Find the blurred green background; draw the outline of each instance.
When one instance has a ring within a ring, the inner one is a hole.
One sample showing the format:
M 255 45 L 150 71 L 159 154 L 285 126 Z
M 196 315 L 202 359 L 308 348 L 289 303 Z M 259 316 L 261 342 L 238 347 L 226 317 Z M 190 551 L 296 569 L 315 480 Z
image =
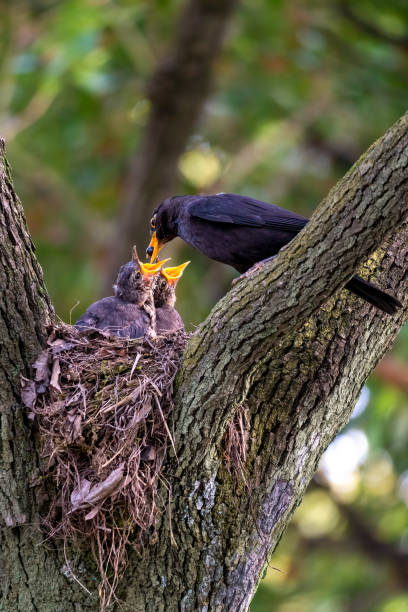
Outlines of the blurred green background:
M 111 243 L 121 206 L 121 195 L 131 155 L 136 151 L 150 112 L 147 84 L 163 54 L 172 44 L 177 16 L 185 4 L 179 0 L 17 0 L 0 3 L 0 135 L 4 136 L 17 190 L 23 202 L 45 279 L 60 318 L 74 321 L 101 292 L 106 279 Z M 408 109 L 408 6 L 406 0 L 363 0 L 351 4 L 338 0 L 243 0 L 231 17 L 224 49 L 215 62 L 212 93 L 205 102 L 204 112 L 179 160 L 178 193 L 230 191 L 246 194 L 310 215 L 314 207 L 364 150 Z M 408 331 L 405 327 L 386 365 L 370 379 L 350 424 L 326 452 L 319 471 L 270 565 L 252 604 L 252 612 L 317 612 L 357 611 L 406 612 L 408 608 Z M 189 330 L 199 323 L 228 288 L 234 271 L 209 261 L 179 243 L 173 263 L 193 259 L 179 286 L 178 305 Z

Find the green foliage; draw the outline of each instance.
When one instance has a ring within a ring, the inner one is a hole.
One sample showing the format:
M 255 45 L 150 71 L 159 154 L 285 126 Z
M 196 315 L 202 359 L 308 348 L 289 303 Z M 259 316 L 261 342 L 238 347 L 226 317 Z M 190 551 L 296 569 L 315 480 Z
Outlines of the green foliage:
M 0 105 L 2 132 L 6 138 L 18 191 L 22 195 L 52 297 L 63 320 L 68 318 L 70 309 L 80 299 L 80 309 L 98 296 L 109 254 L 106 244 L 122 198 L 123 183 L 129 158 L 137 146 L 150 109 L 145 87 L 158 59 L 170 43 L 181 0 L 153 1 L 74 0 L 25 2 L 21 0 L 3 9 L 0 57 L 2 94 Z M 257 1 L 243 3 L 232 23 L 225 51 L 215 66 L 216 87 L 207 108 L 207 116 L 189 142 L 188 157 L 181 160 L 180 193 L 221 190 L 248 193 L 309 215 L 322 197 L 356 157 L 406 109 L 407 51 L 365 33 L 341 14 L 335 2 L 319 0 Z M 386 5 L 367 0 L 358 4 L 358 14 L 392 35 L 402 35 L 408 27 L 404 2 L 395 0 Z M 190 292 L 180 285 L 180 307 L 192 324 L 200 322 L 214 302 L 213 297 L 225 291 L 231 276 L 221 272 L 215 288 L 198 303 L 189 299 Z M 202 286 L 215 283 L 211 266 L 209 273 L 203 271 Z
M 130 157 L 137 150 L 150 108 L 146 93 L 147 83 L 158 60 L 171 42 L 182 0 L 20 0 L 3 5 L 0 27 L 0 130 L 7 141 L 16 187 L 22 199 L 48 287 L 59 315 L 66 321 L 74 320 L 99 296 L 109 255 L 108 242 L 121 204 L 124 180 Z M 349 4 L 357 17 L 385 34 L 373 34 L 340 11 L 340 0 L 250 0 L 242 2 L 232 21 L 225 50 L 216 63 L 214 93 L 180 163 L 179 193 L 233 191 L 255 196 L 310 215 L 322 197 L 372 141 L 383 133 L 407 108 L 408 44 L 389 42 L 392 37 L 408 38 L 407 0 L 364 0 Z M 336 507 L 335 494 L 352 507 L 378 539 L 401 551 L 408 551 L 408 479 L 407 475 L 408 399 L 402 392 L 373 379 L 369 406 L 352 424 L 367 437 L 368 454 L 350 475 L 349 490 L 310 491 L 281 545 L 261 586 L 251 608 L 253 612 L 338 612 L 349 609 L 400 612 L 408 608 L 408 601 L 389 558 L 370 553 L 352 533 L 349 521 Z M 229 286 L 234 273 L 181 245 L 172 247 L 178 261 L 193 260 L 179 286 L 178 306 L 189 329 L 200 322 Z M 400 360 L 408 360 L 408 327 L 401 334 L 394 352 Z M 317 519 L 321 529 L 312 531 Z

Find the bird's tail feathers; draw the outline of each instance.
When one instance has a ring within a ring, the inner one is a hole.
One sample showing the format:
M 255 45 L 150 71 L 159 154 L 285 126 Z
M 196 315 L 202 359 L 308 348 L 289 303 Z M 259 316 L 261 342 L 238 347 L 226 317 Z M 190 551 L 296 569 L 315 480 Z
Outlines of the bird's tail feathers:
M 385 292 L 376 286 L 356 275 L 347 283 L 346 288 L 356 295 L 375 306 L 381 310 L 389 314 L 394 314 L 402 305 L 400 301 L 393 296 Z

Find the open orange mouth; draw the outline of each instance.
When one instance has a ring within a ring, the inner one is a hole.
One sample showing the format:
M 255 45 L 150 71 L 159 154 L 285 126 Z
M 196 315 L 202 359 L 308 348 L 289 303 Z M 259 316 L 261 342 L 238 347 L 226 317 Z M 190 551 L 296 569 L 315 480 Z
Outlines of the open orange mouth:
M 149 276 L 155 275 L 156 273 L 160 271 L 161 268 L 164 264 L 165 263 L 171 259 L 169 258 L 168 258 L 161 261 L 158 261 L 154 263 L 146 263 L 138 262 L 142 273 L 143 277 L 147 278 Z
M 173 285 L 177 282 L 182 275 L 184 270 L 190 262 L 190 260 L 178 266 L 163 268 L 160 273 L 165 277 L 169 284 Z

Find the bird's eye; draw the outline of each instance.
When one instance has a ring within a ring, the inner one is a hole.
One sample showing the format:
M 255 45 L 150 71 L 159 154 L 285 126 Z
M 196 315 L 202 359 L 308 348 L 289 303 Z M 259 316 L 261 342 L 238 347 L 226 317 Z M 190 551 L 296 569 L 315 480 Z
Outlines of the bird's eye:
M 166 282 L 167 281 L 163 280 L 161 282 L 161 286 L 163 289 L 166 285 Z
M 138 271 L 135 275 L 135 277 L 137 280 L 141 278 L 141 273 L 139 272 Z
M 154 229 L 156 228 L 156 215 L 155 215 L 151 218 L 150 225 L 151 223 L 151 228 Z

